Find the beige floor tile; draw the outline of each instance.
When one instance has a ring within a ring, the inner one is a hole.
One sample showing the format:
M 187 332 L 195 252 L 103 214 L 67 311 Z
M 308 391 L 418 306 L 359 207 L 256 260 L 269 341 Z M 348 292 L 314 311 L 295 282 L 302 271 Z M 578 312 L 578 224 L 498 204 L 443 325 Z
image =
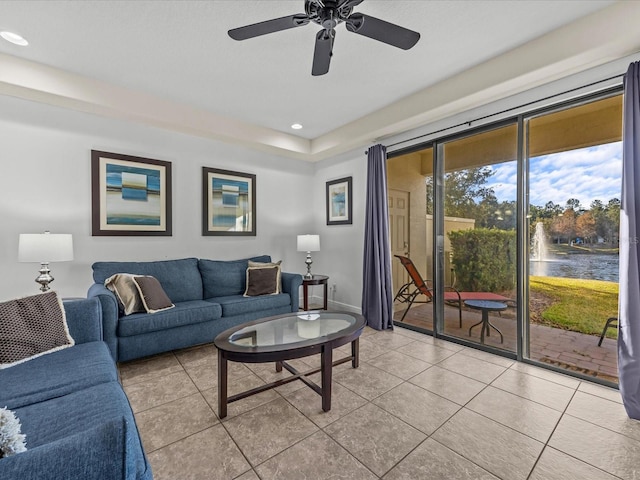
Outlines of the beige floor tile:
M 432 337 L 428 336 L 425 338 L 430 339 L 430 343 L 434 345 L 454 352 L 458 352 L 467 347 L 451 342 L 445 340 L 439 339 Z
M 126 386 L 124 388 L 134 413 L 146 410 L 153 407 L 196 393 L 198 390 L 184 370 L 164 376 L 156 377 L 145 381 Z
M 440 367 L 436 366 L 430 368 L 409 380 L 409 382 L 441 396 L 463 406 L 487 386 L 485 384 Z
M 575 390 L 581 382 L 581 381 L 575 378 L 532 365 L 520 362 L 514 362 L 511 369 L 524 373 L 568 387 Z
M 465 355 L 460 352 L 440 362 L 438 366 L 473 379 L 487 384 L 490 383 L 506 370 L 506 367 L 501 366 Z
M 396 326 L 393 331 L 397 334 L 405 336 L 414 340 L 424 341 L 427 337 L 431 337 L 431 336 L 420 332 L 401 327 Z
M 236 478 L 235 480 L 260 480 L 260 479 L 253 469 L 249 471 Z
M 545 444 L 551 435 L 561 416 L 561 412 L 502 390 L 489 386 L 481 392 L 466 405 L 467 408 L 531 437 Z
M 198 346 L 186 349 L 175 351 L 175 356 L 182 365 L 204 363 L 212 361 L 217 361 L 217 350 L 213 344 L 208 344 L 206 345 Z
M 415 341 L 402 347 L 401 351 L 402 353 L 432 364 L 436 364 L 455 354 L 455 351 L 446 349 L 432 344 L 420 341 Z
M 465 347 L 464 349 L 459 352 L 462 354 L 468 356 L 494 364 L 502 367 L 509 368 L 517 362 L 511 359 L 479 350 L 472 348 Z
M 155 451 L 148 455 L 152 468 L 154 480 L 199 480 L 203 479 L 212 480 L 226 480 L 234 478 L 250 470 L 250 466 L 227 433 L 221 425 L 217 425 L 177 442 Z
M 373 335 L 366 337 L 367 340 L 372 342 L 388 349 L 396 349 L 401 347 L 413 341 L 412 339 L 404 335 L 396 333 L 395 331 L 388 330 L 386 331 L 381 331 Z
M 369 341 L 368 338 L 361 338 L 359 342 L 359 356 L 361 361 L 368 361 L 389 351 L 388 347 Z M 350 355 L 352 345 L 348 344 L 336 349 L 333 355 L 337 358 Z
M 161 405 L 139 413 L 136 417 L 136 422 L 141 435 L 145 451 L 150 452 L 210 427 L 217 423 L 218 419 L 200 393 L 192 395 Z
M 271 389 L 255 395 L 227 404 L 227 417 L 222 421 L 225 421 L 252 409 L 281 397 L 275 390 Z M 236 379 L 230 379 L 227 386 L 227 397 L 244 392 L 265 384 L 263 380 L 254 374 L 250 374 Z M 216 387 L 201 392 L 203 396 L 214 412 L 218 415 L 218 388 Z
M 120 378 L 123 385 L 131 385 L 135 383 L 142 382 L 157 377 L 181 371 L 182 367 L 175 357 L 173 353 L 167 353 L 139 360 L 119 364 L 118 369 L 120 374 Z
M 589 382 L 583 381 L 578 388 L 578 390 L 587 393 L 605 398 L 608 400 L 616 402 L 622 404 L 622 399 L 619 390 L 612 388 L 606 387 Z
M 568 415 L 564 415 L 549 442 L 549 446 L 623 479 L 637 480 L 640 469 L 640 442 L 620 434 Z
M 565 413 L 635 439 L 640 441 L 640 421 L 634 420 L 629 418 L 622 404 L 599 397 L 578 391 L 573 397 Z M 638 465 L 640 477 L 640 458 Z
M 339 384 L 333 381 L 332 390 L 332 395 L 331 410 L 327 412 L 323 412 L 321 398 L 316 392 L 309 388 L 303 388 L 289 394 L 285 398 L 308 418 L 321 428 L 326 426 L 354 410 L 367 403 L 368 401 Z
M 350 369 L 335 373 L 333 376 L 333 381 L 339 383 L 367 400 L 371 400 L 390 390 L 402 382 L 400 378 L 383 371 L 366 363 L 361 363 L 357 369 Z
M 410 383 L 405 382 L 374 400 L 373 403 L 417 429 L 428 435 L 430 435 L 460 409 L 459 405 Z
M 498 480 L 496 477 L 453 451 L 432 439 L 427 439 L 414 450 L 385 476 L 383 480 Z
M 575 390 L 553 382 L 511 369 L 509 369 L 494 381 L 492 383 L 493 386 L 560 411 L 564 410 L 573 396 Z
M 373 474 L 338 444 L 323 432 L 319 431 L 260 465 L 256 469 L 262 480 L 316 480 L 343 479 L 374 480 L 378 477 Z
M 259 376 L 265 383 L 270 383 L 290 377 L 292 374 L 284 368 L 280 373 L 275 370 L 275 363 L 263 363 L 261 364 L 255 364 L 251 365 L 251 368 L 255 374 Z M 285 395 L 303 388 L 307 388 L 303 382 L 299 380 L 296 380 L 276 388 L 275 390 L 282 395 Z M 305 372 L 313 369 L 314 367 L 310 366 L 302 359 L 295 359 L 286 362 L 300 372 Z M 312 376 L 312 380 L 316 377 Z
M 249 411 L 225 422 L 225 427 L 233 439 L 241 449 L 251 464 L 255 466 L 263 462 L 318 430 L 317 426 L 305 417 L 284 399 L 280 398 Z
M 528 480 L 615 480 L 616 477 L 574 458 L 552 448 L 546 447 Z
M 397 351 L 390 351 L 368 361 L 369 364 L 403 379 L 406 380 L 418 374 L 431 366 L 431 364 L 407 355 L 405 355 Z
M 424 434 L 378 407 L 372 404 L 368 404 L 324 428 L 326 433 L 377 475 L 382 476 L 426 438 Z
M 463 408 L 439 429 L 433 434 L 432 438 L 458 453 L 488 471 L 501 478 L 512 480 L 526 480 L 543 448 L 543 444 L 485 417 Z

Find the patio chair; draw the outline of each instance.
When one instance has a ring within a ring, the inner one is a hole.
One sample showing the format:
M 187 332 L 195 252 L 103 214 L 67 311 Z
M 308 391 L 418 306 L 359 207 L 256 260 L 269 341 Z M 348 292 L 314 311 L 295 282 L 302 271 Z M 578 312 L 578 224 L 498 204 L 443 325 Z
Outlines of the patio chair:
M 598 344 L 599 348 L 601 346 L 606 334 L 607 329 L 610 327 L 617 328 L 618 324 L 618 318 L 616 317 L 611 317 L 607 319 L 601 335 Z
M 400 320 L 404 319 L 409 310 L 414 303 L 430 303 L 433 299 L 433 287 L 423 279 L 419 272 L 410 258 L 398 255 L 395 255 L 406 269 L 410 279 L 406 284 L 402 285 L 394 298 L 394 303 L 397 299 L 402 303 L 409 303 Z M 444 296 L 444 300 L 446 304 L 457 307 L 459 312 L 459 328 L 462 328 L 462 307 L 465 300 L 483 300 L 496 301 L 504 303 L 511 307 L 515 307 L 515 301 L 504 296 L 490 292 L 462 292 L 451 286 L 445 286 Z M 415 300 L 420 295 L 424 295 L 427 300 Z

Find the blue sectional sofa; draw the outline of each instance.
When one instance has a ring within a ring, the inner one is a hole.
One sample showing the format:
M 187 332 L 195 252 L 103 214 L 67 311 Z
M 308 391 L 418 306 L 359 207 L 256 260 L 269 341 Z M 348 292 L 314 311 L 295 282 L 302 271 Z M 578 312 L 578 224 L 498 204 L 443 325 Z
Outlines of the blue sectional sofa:
M 115 364 L 107 346 L 102 340 L 101 307 L 96 299 L 63 302 L 69 330 L 75 342 L 74 346 L 38 357 L 23 363 L 0 370 L 0 405 L 13 411 L 22 424 L 22 431 L 26 436 L 27 451 L 0 459 L 0 479 L 23 480 L 101 480 L 105 479 L 152 480 L 151 469 L 146 459 L 129 403 L 119 383 Z
M 302 275 L 287 273 L 281 273 L 282 294 L 244 297 L 248 260 L 264 263 L 271 262 L 271 256 L 264 255 L 245 259 L 227 261 L 190 258 L 172 260 L 144 262 L 97 262 L 93 264 L 93 278 L 95 283 L 89 288 L 88 297 L 98 297 L 102 306 L 104 339 L 116 361 L 123 362 L 159 353 L 213 341 L 218 334 L 227 329 L 245 322 L 274 315 L 299 311 L 299 288 L 302 283 Z M 154 276 L 158 280 L 169 298 L 175 304 L 175 308 L 151 314 L 137 313 L 125 316 L 119 310 L 116 296 L 104 286 L 105 280 L 118 273 Z

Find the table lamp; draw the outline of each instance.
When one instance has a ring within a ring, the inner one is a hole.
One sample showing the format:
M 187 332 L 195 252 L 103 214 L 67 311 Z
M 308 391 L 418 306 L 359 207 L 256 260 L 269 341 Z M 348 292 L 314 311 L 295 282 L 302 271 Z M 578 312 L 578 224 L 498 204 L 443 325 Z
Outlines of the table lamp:
M 305 279 L 309 279 L 313 278 L 311 271 L 311 263 L 312 265 L 311 252 L 314 251 L 320 251 L 320 242 L 319 235 L 297 235 L 297 251 L 302 252 L 306 252 L 307 254 L 305 262 L 307 267 L 307 272 L 304 276 Z
M 34 280 L 41 285 L 40 291 L 45 292 L 50 289 L 49 284 L 55 279 L 50 275 L 49 262 L 56 262 L 69 261 L 73 260 L 73 243 L 71 234 L 51 234 L 48 230 L 42 234 L 20 234 L 19 239 L 19 262 L 28 262 L 41 263 L 40 275 Z

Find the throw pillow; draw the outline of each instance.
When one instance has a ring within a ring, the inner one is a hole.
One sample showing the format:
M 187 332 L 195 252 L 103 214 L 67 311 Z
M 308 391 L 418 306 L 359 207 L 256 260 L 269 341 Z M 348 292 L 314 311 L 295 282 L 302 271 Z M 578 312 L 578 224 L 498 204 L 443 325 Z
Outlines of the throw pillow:
M 246 273 L 246 287 L 244 295 L 246 297 L 250 296 L 269 295 L 277 294 L 281 292 L 281 261 L 270 263 L 262 263 L 249 261 Z
M 9 367 L 24 362 L 42 355 L 66 348 L 74 345 L 74 341 L 69 332 L 63 305 L 56 292 L 50 291 L 45 293 L 0 303 L 0 369 Z
M 136 286 L 145 309 L 147 313 L 154 313 L 176 307 L 174 305 L 166 294 L 159 281 L 154 276 L 135 276 L 133 279 Z
M 260 268 L 277 267 L 277 278 L 276 282 L 277 286 L 277 293 L 282 293 L 281 280 L 281 265 L 282 261 L 272 262 L 257 262 L 249 260 L 248 263 L 248 268 Z
M 25 440 L 25 435 L 21 433 L 21 424 L 13 412 L 5 408 L 0 408 L 0 459 L 26 451 Z
M 119 273 L 110 277 L 105 280 L 105 286 L 116 295 L 121 310 L 127 315 L 146 311 L 134 280 L 135 275 L 124 273 Z

